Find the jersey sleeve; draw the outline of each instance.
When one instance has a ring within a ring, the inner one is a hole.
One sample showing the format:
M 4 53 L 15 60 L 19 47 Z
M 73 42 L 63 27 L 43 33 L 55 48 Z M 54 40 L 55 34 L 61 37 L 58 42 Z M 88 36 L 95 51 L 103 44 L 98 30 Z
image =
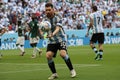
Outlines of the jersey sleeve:
M 62 27 L 62 16 L 59 14 L 57 14 L 57 22 L 56 26 L 58 26 Z

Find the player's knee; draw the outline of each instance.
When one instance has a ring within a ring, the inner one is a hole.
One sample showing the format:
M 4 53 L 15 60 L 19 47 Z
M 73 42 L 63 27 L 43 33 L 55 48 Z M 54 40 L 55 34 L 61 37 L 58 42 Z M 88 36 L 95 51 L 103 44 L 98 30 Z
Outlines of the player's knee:
M 89 45 L 92 47 L 95 45 L 91 42 Z
M 53 55 L 54 54 L 50 51 L 46 53 L 46 57 L 47 59 L 51 59 Z
M 67 53 L 65 50 L 61 50 L 60 52 L 60 56 L 63 57 L 65 57 Z

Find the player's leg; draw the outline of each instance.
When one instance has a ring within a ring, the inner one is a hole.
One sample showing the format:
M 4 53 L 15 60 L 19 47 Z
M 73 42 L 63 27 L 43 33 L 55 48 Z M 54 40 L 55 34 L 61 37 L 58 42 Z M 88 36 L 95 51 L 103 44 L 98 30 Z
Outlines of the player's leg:
M 96 53 L 97 55 L 98 51 L 96 47 L 93 42 L 90 41 L 90 46 L 95 53 Z
M 33 51 L 32 58 L 36 58 L 37 50 L 36 49 L 37 43 L 32 43 L 30 44 L 33 49 Z
M 16 44 L 16 45 L 20 51 L 21 51 L 20 56 L 23 56 L 25 54 L 24 47 L 24 37 L 18 37 Z
M 64 60 L 71 73 L 71 77 L 75 77 L 76 76 L 76 72 L 73 67 L 72 63 L 69 56 L 67 52 L 67 47 L 65 42 L 61 42 L 59 45 L 60 55 Z
M 35 48 L 36 50 L 39 54 L 40 57 L 42 54 L 42 50 L 40 49 L 36 46 Z
M 99 44 L 99 51 L 100 57 L 99 55 L 99 60 L 102 60 L 103 58 L 103 44 Z
M 20 54 L 21 56 L 22 52 L 21 54 L 22 50 L 22 49 L 20 45 L 18 44 L 16 44 L 17 48 L 21 51 Z
M 18 36 L 16 43 L 17 48 L 21 51 L 22 51 L 20 44 L 20 37 Z M 21 52 L 20 55 L 22 54 Z
M 48 65 L 52 73 L 52 75 L 47 79 L 53 79 L 58 78 L 57 72 L 56 71 L 55 64 L 53 60 L 53 55 L 55 58 L 56 52 L 57 54 L 57 49 L 56 45 L 52 44 L 48 44 L 47 48 L 46 57 L 48 61 Z
M 99 54 L 100 54 L 99 59 L 100 60 L 104 59 L 103 58 L 103 50 L 104 38 L 104 33 L 100 33 L 99 35 L 98 42 Z
M 95 53 L 96 53 L 97 55 L 98 51 L 95 45 L 93 44 L 96 43 L 97 39 L 97 35 L 95 34 L 93 34 L 90 41 L 90 46 Z
M 95 43 L 90 42 L 90 46 L 95 53 L 96 54 L 95 59 L 96 61 L 99 57 L 99 53 L 95 45 L 93 44 Z
M 42 54 L 42 50 L 37 47 L 37 43 L 33 43 L 35 44 L 32 44 L 33 48 L 33 53 L 32 57 L 35 58 L 37 54 L 38 52 L 40 57 Z
M 36 49 L 39 54 L 40 57 L 42 54 L 42 50 L 37 47 L 37 46 L 36 44 Z M 38 44 L 40 39 L 39 39 L 38 35 L 34 40 L 36 40 L 34 42 Z
M 32 57 L 35 58 L 38 51 L 40 57 L 42 54 L 42 50 L 40 50 L 37 46 L 37 45 L 39 41 L 39 37 L 37 35 L 37 37 L 32 39 L 32 41 L 33 53 Z
M 95 53 L 96 54 L 95 59 L 95 60 L 99 57 L 99 53 L 94 43 L 98 42 L 97 41 L 97 37 L 98 39 L 97 34 L 93 34 L 90 41 L 90 46 Z
M 60 50 L 60 55 L 64 60 L 71 73 L 71 76 L 72 78 L 76 76 L 76 72 L 75 69 L 74 69 L 71 61 L 70 58 L 67 53 L 66 50 Z
M 25 52 L 24 47 L 24 45 L 20 45 L 21 55 L 22 56 L 24 56 Z
M 24 49 L 24 45 L 22 45 L 16 44 L 16 45 L 20 51 L 21 51 L 20 56 L 24 56 L 25 53 Z
M 30 44 L 33 49 L 32 57 L 30 58 L 36 58 L 36 54 L 37 52 L 36 47 L 37 45 L 36 38 L 31 38 L 30 36 Z
M 54 53 L 50 51 L 49 50 L 46 54 L 47 59 L 48 61 L 48 65 L 52 73 L 52 75 L 47 79 L 53 79 L 58 78 L 57 72 L 56 71 L 55 64 L 52 58 L 52 57 Z

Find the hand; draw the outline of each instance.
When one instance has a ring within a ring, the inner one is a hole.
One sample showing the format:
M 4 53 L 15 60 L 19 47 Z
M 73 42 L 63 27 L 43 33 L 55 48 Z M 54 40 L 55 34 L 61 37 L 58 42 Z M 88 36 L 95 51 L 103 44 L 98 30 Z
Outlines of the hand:
M 52 32 L 51 34 L 47 35 L 47 39 L 48 38 L 54 37 L 53 36 Z

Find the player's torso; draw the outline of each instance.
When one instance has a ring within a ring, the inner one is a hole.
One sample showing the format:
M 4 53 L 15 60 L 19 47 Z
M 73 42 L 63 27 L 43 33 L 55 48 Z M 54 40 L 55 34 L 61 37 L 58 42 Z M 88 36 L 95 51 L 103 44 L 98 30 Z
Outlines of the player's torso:
M 39 28 L 37 24 L 39 22 L 35 21 L 31 21 L 30 24 L 30 37 L 34 37 L 38 36 L 38 34 Z
M 66 41 L 66 36 L 64 31 L 61 25 L 61 28 L 59 32 L 53 37 L 49 39 L 49 43 L 58 43 L 64 41 Z M 58 15 L 56 15 L 52 18 L 51 19 L 45 18 L 45 19 L 51 23 L 51 30 L 52 31 L 48 32 L 48 34 L 51 32 L 53 33 L 56 28 L 56 27 L 58 24 L 62 25 L 62 22 L 59 22 L 62 20 L 61 16 L 57 14 Z
M 93 15 L 93 33 L 103 33 L 103 23 L 102 20 L 103 22 L 103 17 L 101 13 L 99 12 L 94 12 Z
M 24 36 L 24 29 L 26 29 L 22 26 L 18 26 L 18 36 Z

